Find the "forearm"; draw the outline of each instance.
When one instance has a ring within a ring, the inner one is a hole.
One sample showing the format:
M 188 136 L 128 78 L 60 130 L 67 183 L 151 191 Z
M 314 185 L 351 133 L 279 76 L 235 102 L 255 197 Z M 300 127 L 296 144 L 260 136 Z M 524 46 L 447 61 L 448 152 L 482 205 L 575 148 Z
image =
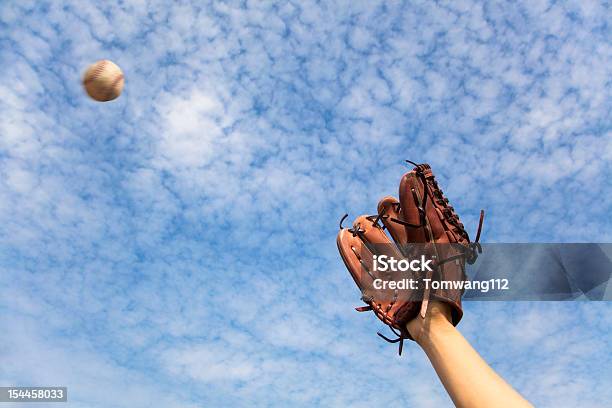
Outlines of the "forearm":
M 417 341 L 426 353 L 445 388 L 456 406 L 461 407 L 530 407 L 532 405 L 495 373 L 444 315 L 440 314 L 432 317 L 428 316 L 427 322 L 419 328 Z

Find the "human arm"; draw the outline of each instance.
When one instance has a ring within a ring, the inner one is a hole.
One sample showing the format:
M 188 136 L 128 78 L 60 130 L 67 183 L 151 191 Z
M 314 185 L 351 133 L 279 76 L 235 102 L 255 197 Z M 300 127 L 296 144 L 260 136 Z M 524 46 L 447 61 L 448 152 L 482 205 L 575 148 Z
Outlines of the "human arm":
M 480 408 L 499 407 L 531 407 L 533 406 L 499 376 L 482 358 L 452 324 L 450 318 L 451 309 L 447 304 L 435 301 L 429 303 L 428 311 L 425 320 L 418 316 L 407 324 L 407 330 L 425 352 L 444 386 L 454 403 L 458 407 Z

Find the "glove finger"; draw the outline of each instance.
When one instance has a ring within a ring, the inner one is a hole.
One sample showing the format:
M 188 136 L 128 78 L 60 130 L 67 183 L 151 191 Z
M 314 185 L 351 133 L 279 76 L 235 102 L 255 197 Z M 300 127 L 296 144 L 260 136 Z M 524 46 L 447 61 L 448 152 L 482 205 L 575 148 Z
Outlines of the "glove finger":
M 408 242 L 415 243 L 421 243 L 430 242 L 427 224 L 424 216 L 423 218 L 422 212 L 427 210 L 430 204 L 430 198 L 424 199 L 424 191 L 423 184 L 417 175 L 415 171 L 410 171 L 403 176 L 400 182 L 399 192 L 401 219 L 405 224 L 405 229 Z M 422 207 L 424 200 L 427 207 Z
M 371 288 L 371 284 L 376 278 L 373 273 L 373 255 L 385 255 L 399 259 L 403 257 L 396 247 L 378 224 L 375 224 L 373 218 L 362 215 L 355 220 L 351 229 L 341 229 L 338 234 L 337 239 L 338 249 L 345 264 L 359 288 L 363 291 L 365 287 Z
M 349 229 L 344 228 L 339 231 L 337 238 L 337 246 L 343 260 L 356 285 L 363 291 L 365 282 L 371 282 L 375 278 L 371 275 L 372 267 L 372 254 L 358 235 L 353 234 Z
M 379 216 L 383 224 L 387 229 L 392 238 L 400 248 L 409 243 L 406 228 L 402 223 L 404 221 L 401 213 L 399 201 L 393 197 L 388 196 L 381 199 L 378 204 L 377 208 Z
M 353 228 L 361 239 L 368 247 L 373 255 L 387 255 L 395 258 L 400 259 L 402 256 L 397 247 L 392 242 L 379 224 L 375 222 L 375 217 L 362 215 L 356 219 L 353 225 Z

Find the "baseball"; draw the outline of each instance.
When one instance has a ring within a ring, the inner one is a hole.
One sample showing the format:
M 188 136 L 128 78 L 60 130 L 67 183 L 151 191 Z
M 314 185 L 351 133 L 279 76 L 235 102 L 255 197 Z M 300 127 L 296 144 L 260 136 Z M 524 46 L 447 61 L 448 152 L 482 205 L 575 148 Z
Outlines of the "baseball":
M 124 84 L 124 76 L 121 70 L 116 64 L 109 60 L 100 60 L 88 67 L 83 78 L 83 85 L 88 95 L 93 99 L 97 101 L 104 102 L 114 100 L 121 94 Z

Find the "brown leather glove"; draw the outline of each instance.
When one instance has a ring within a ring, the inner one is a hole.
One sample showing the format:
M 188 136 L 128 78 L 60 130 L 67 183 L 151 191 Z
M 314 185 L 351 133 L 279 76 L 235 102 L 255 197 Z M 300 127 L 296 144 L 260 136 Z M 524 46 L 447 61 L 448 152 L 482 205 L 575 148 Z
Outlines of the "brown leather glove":
M 408 162 L 415 165 L 414 169 L 402 177 L 399 190 L 399 201 L 389 196 L 379 200 L 377 215 L 357 217 L 351 228 L 343 228 L 342 223 L 347 215 L 341 219 L 337 242 L 340 254 L 348 270 L 362 293 L 362 299 L 368 306 L 355 308 L 359 311 L 371 310 L 397 335 L 397 339 L 390 339 L 380 333 L 377 334 L 391 343 L 400 342 L 399 352 L 401 356 L 404 338 L 412 338 L 406 329 L 406 324 L 420 313 L 424 319 L 429 300 L 435 299 L 451 304 L 453 324 L 457 324 L 462 316 L 461 298 L 464 288 L 446 287 L 433 288 L 431 284 L 425 285 L 423 280 L 452 282 L 465 280 L 465 262 L 473 263 L 481 249 L 478 243 L 484 216 L 482 210 L 475 242 L 471 243 L 468 235 L 453 208 L 440 190 L 429 165 Z M 418 287 L 393 288 L 380 286 L 382 280 L 400 281 L 407 274 L 398 270 L 381 272 L 374 267 L 375 258 L 380 259 L 384 256 L 398 260 L 431 259 L 430 268 L 409 272 L 416 282 Z M 392 240 L 384 233 L 386 228 Z

